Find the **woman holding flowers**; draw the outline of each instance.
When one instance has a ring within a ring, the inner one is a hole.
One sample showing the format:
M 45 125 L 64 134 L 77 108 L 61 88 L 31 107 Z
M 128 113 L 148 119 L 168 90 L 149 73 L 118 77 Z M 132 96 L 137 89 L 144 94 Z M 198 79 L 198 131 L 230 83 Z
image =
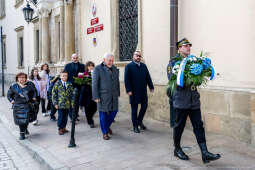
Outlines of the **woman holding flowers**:
M 197 90 L 197 86 L 204 85 L 209 77 L 213 78 L 214 72 L 210 59 L 202 56 L 197 57 L 190 55 L 190 52 L 192 44 L 185 38 L 177 42 L 177 47 L 179 51 L 178 55 L 170 61 L 172 68 L 171 73 L 169 77 L 169 86 L 172 97 L 173 103 L 175 110 L 176 114 L 176 118 L 173 135 L 175 149 L 173 155 L 183 160 L 188 160 L 189 158 L 183 151 L 181 147 L 181 137 L 184 130 L 187 118 L 189 115 L 193 128 L 193 130 L 200 148 L 202 156 L 202 160 L 204 163 L 208 163 L 211 161 L 216 160 L 220 158 L 220 154 L 213 154 L 208 152 L 206 143 L 205 132 L 202 121 L 201 117 L 200 100 L 200 95 Z
M 88 123 L 91 128 L 93 128 L 95 127 L 93 117 L 97 110 L 97 106 L 96 102 L 92 100 L 92 86 L 91 88 L 92 80 L 92 73 L 95 66 L 94 62 L 88 61 L 85 66 L 85 71 L 83 75 L 80 75 L 77 77 L 83 80 L 81 84 L 82 84 L 80 96 L 79 101 L 80 106 L 86 107 L 85 108 L 85 113 L 87 120 Z M 75 81 L 77 80 L 78 81 L 76 78 Z

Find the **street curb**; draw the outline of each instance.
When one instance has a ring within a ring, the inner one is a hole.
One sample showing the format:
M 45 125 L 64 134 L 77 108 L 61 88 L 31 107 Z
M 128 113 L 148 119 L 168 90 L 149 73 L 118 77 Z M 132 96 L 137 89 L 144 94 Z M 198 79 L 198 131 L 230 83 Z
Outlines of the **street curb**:
M 56 159 L 56 158 L 47 151 L 41 147 L 38 146 L 27 140 L 22 140 L 24 141 L 18 140 L 19 134 L 20 133 L 16 130 L 12 128 L 12 124 L 8 120 L 3 114 L 0 114 L 0 120 L 3 124 L 16 139 L 17 142 L 28 151 L 31 156 L 41 165 L 49 170 L 69 170 L 71 169 L 65 166 L 57 160 Z

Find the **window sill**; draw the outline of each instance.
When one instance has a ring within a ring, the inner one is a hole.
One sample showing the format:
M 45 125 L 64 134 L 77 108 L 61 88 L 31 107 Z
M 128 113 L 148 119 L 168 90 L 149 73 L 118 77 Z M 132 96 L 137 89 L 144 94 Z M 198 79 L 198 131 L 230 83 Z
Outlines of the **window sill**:
M 118 62 L 114 62 L 114 65 L 117 67 L 124 67 L 132 61 L 116 61 Z
M 24 69 L 24 66 L 18 66 L 17 69 Z
M 5 18 L 6 16 L 6 14 L 5 14 L 1 16 L 0 15 L 0 20 Z

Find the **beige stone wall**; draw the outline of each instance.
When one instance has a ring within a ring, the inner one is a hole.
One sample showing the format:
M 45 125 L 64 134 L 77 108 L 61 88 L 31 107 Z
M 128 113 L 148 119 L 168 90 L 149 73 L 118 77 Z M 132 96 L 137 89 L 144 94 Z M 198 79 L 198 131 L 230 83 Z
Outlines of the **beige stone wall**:
M 81 8 L 81 34 L 80 32 L 81 38 L 81 47 L 80 51 L 84 62 L 91 60 L 98 64 L 102 61 L 103 57 L 103 55 L 107 52 L 111 52 L 111 35 L 112 37 L 111 30 L 111 12 L 110 8 L 111 2 L 109 1 L 102 0 L 98 0 L 96 1 L 82 1 L 80 2 Z M 102 31 L 87 35 L 87 27 L 91 27 L 90 22 L 91 19 L 95 18 L 95 17 L 99 17 L 99 24 L 104 24 L 104 30 Z M 94 2 L 96 4 L 97 12 L 97 16 L 93 17 L 92 12 L 92 8 Z M 97 38 L 97 44 L 95 47 L 93 44 L 93 38 Z
M 166 85 L 168 80 L 167 79 L 166 68 L 170 58 L 170 0 L 161 0 L 160 2 L 153 0 L 144 0 L 141 5 L 142 11 L 142 49 L 145 62 L 147 65 L 152 77 L 154 83 L 158 85 Z
M 251 94 L 251 101 L 250 105 L 251 111 L 251 122 L 252 120 L 251 127 L 251 135 L 252 133 L 251 137 L 251 141 L 252 145 L 254 145 L 255 147 L 255 92 L 254 90 Z
M 215 81 L 209 83 L 210 86 L 232 87 L 245 88 L 255 88 L 255 76 L 253 76 L 255 72 L 254 67 L 255 59 L 253 50 L 255 33 L 254 30 L 255 23 L 254 18 L 255 1 L 253 0 L 207 0 L 179 0 L 179 38 L 186 37 L 193 43 L 192 53 L 199 54 L 202 49 L 210 53 L 216 70 L 220 74 Z
M 202 110 L 204 118 L 206 130 L 208 131 L 220 133 L 225 135 L 234 137 L 236 139 L 247 143 L 251 143 L 252 131 L 251 124 L 252 126 L 251 111 L 252 102 L 251 99 L 251 93 L 248 92 L 215 90 L 201 89 L 201 96 Z

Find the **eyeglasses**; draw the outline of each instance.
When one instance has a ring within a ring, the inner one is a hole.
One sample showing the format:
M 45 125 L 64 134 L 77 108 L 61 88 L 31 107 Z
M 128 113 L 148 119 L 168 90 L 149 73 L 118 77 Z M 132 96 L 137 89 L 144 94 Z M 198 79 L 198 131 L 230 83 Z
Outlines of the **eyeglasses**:
M 134 55 L 141 58 L 142 58 L 142 56 L 137 54 Z

